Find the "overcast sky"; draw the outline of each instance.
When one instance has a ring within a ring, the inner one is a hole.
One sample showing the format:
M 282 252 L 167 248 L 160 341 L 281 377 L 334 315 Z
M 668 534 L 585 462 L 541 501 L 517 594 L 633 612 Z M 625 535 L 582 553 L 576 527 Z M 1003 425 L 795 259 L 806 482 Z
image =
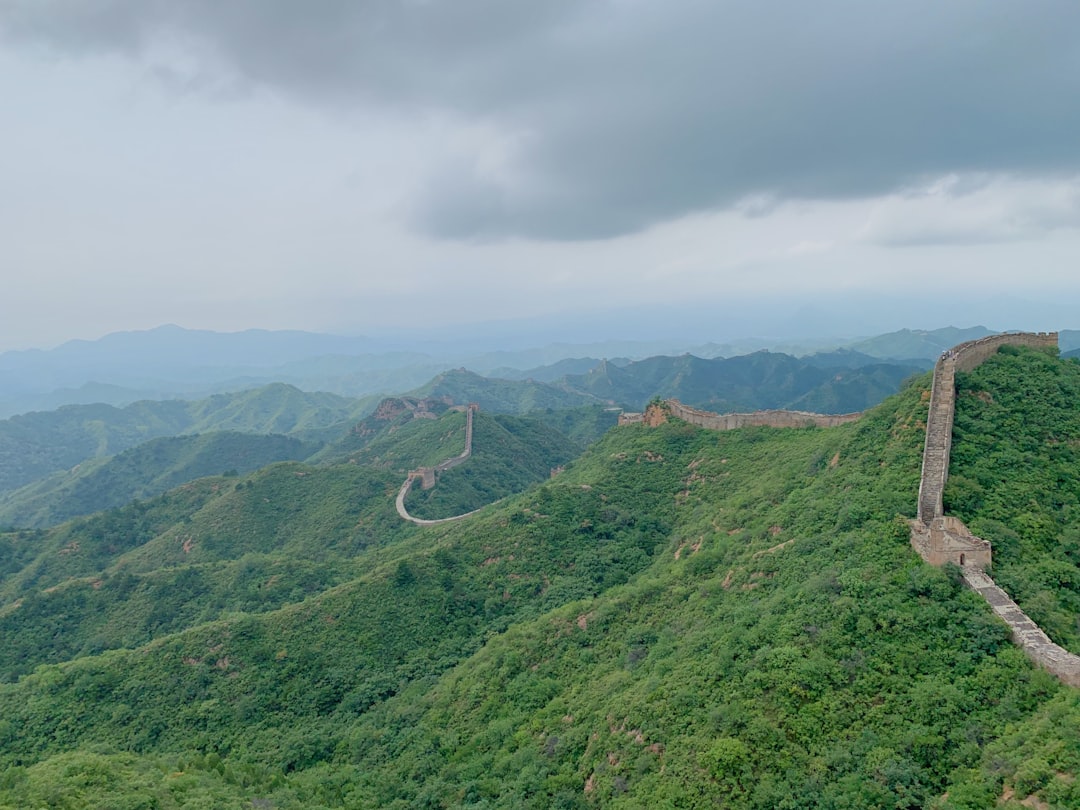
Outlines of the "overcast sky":
M 986 323 L 993 328 L 1080 327 L 1080 5 L 1075 0 L 942 2 L 635 0 L 0 0 L 0 351 L 170 323 L 229 331 L 260 326 L 372 335 L 405 324 L 453 325 L 648 307 L 702 309 L 858 301 L 872 323 L 931 327 L 905 290 L 952 292 L 977 287 L 996 300 L 1030 301 L 1024 323 Z M 975 302 L 956 311 L 956 326 L 1002 317 Z M 1041 305 L 1052 322 L 1032 324 Z

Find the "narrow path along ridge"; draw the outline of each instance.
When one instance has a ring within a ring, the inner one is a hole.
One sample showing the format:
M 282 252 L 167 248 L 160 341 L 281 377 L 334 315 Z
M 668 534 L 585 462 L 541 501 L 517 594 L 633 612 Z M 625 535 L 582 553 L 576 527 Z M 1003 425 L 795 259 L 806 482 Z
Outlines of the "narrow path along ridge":
M 1004 333 L 960 344 L 943 354 L 934 369 L 918 498 L 917 517 L 911 521 L 911 544 L 924 560 L 937 566 L 951 561 L 959 566 L 966 584 L 982 596 L 1009 627 L 1014 641 L 1032 661 L 1072 687 L 1080 687 L 1080 658 L 1054 643 L 987 574 L 992 561 L 990 543 L 973 535 L 958 518 L 944 515 L 942 495 L 948 476 L 955 405 L 955 372 L 973 370 L 1005 345 L 1041 348 L 1058 347 L 1058 333 Z

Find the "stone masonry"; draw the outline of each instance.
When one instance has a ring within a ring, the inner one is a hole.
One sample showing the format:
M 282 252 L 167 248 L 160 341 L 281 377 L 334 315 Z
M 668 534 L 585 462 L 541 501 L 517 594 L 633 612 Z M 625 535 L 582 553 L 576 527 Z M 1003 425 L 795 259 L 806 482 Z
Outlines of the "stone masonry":
M 935 365 L 928 415 L 916 519 L 911 521 L 911 544 L 924 560 L 936 566 L 951 562 L 960 566 L 966 584 L 985 598 L 994 611 L 1009 627 L 1014 641 L 1033 662 L 1071 686 L 1080 687 L 1080 658 L 1055 644 L 987 574 L 992 561 L 990 543 L 973 535 L 958 518 L 944 515 L 942 496 L 948 473 L 955 406 L 955 372 L 972 370 L 1006 345 L 1042 348 L 1057 346 L 1057 333 L 1006 333 L 960 344 L 944 354 Z
M 416 480 L 420 480 L 422 489 L 430 489 L 435 486 L 437 474 L 458 466 L 470 458 L 472 453 L 473 433 L 473 415 L 479 408 L 478 403 L 471 403 L 467 406 L 456 407 L 452 410 L 466 410 L 466 424 L 464 448 L 461 454 L 450 458 L 433 467 L 422 467 L 409 472 L 396 498 L 395 504 L 399 517 L 419 525 L 435 525 L 459 520 L 474 514 L 480 510 L 474 510 L 464 514 L 446 518 L 431 520 L 416 518 L 409 514 L 404 502 L 407 495 Z
M 693 408 L 685 405 L 676 399 L 668 399 L 664 403 L 672 415 L 698 427 L 714 430 L 729 430 L 752 426 L 765 426 L 781 428 L 798 428 L 811 426 L 830 427 L 857 420 L 861 413 L 839 414 L 820 414 L 800 411 L 784 410 L 766 410 L 747 413 L 734 413 L 720 414 Z M 618 425 L 624 425 L 650 421 L 643 413 L 625 413 L 619 416 Z

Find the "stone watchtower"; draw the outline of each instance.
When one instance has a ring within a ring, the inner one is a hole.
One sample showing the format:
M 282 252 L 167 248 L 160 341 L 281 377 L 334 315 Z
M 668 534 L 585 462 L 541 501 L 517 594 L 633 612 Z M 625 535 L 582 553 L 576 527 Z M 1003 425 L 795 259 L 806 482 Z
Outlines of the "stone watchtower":
M 958 518 L 943 515 L 942 494 L 948 475 L 955 404 L 955 371 L 970 371 L 994 354 L 1003 344 L 1039 348 L 1058 347 L 1058 334 L 1054 333 L 1009 333 L 990 336 L 961 344 L 944 353 L 935 366 L 927 424 L 923 462 L 918 501 L 918 517 L 911 522 L 911 544 L 926 561 L 936 565 L 952 562 L 962 567 L 972 567 L 985 570 L 991 566 L 991 547 L 988 542 L 973 535 Z

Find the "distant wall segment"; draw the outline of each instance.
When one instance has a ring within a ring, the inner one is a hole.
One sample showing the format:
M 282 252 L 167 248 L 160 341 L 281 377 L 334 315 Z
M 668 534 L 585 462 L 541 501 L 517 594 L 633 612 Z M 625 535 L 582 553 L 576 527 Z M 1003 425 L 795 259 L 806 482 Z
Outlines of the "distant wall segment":
M 417 518 L 409 514 L 405 505 L 405 498 L 416 480 L 420 480 L 423 489 L 430 489 L 435 486 L 437 474 L 458 466 L 470 458 L 472 454 L 474 413 L 480 408 L 476 402 L 464 407 L 466 414 L 466 424 L 464 450 L 458 455 L 444 461 L 433 467 L 423 467 L 410 471 L 398 492 L 395 502 L 396 510 L 401 518 L 419 525 L 436 525 L 456 521 L 477 513 L 480 509 L 447 518 L 429 520 Z
M 831 427 L 857 420 L 862 413 L 837 414 L 821 414 L 789 410 L 765 410 L 753 412 L 720 414 L 686 406 L 677 399 L 667 399 L 664 404 L 671 415 L 696 426 L 712 430 L 729 430 L 753 426 L 764 426 L 780 428 L 799 428 L 812 426 Z M 619 426 L 643 422 L 653 424 L 657 417 L 648 410 L 644 413 L 626 413 L 619 416 Z

